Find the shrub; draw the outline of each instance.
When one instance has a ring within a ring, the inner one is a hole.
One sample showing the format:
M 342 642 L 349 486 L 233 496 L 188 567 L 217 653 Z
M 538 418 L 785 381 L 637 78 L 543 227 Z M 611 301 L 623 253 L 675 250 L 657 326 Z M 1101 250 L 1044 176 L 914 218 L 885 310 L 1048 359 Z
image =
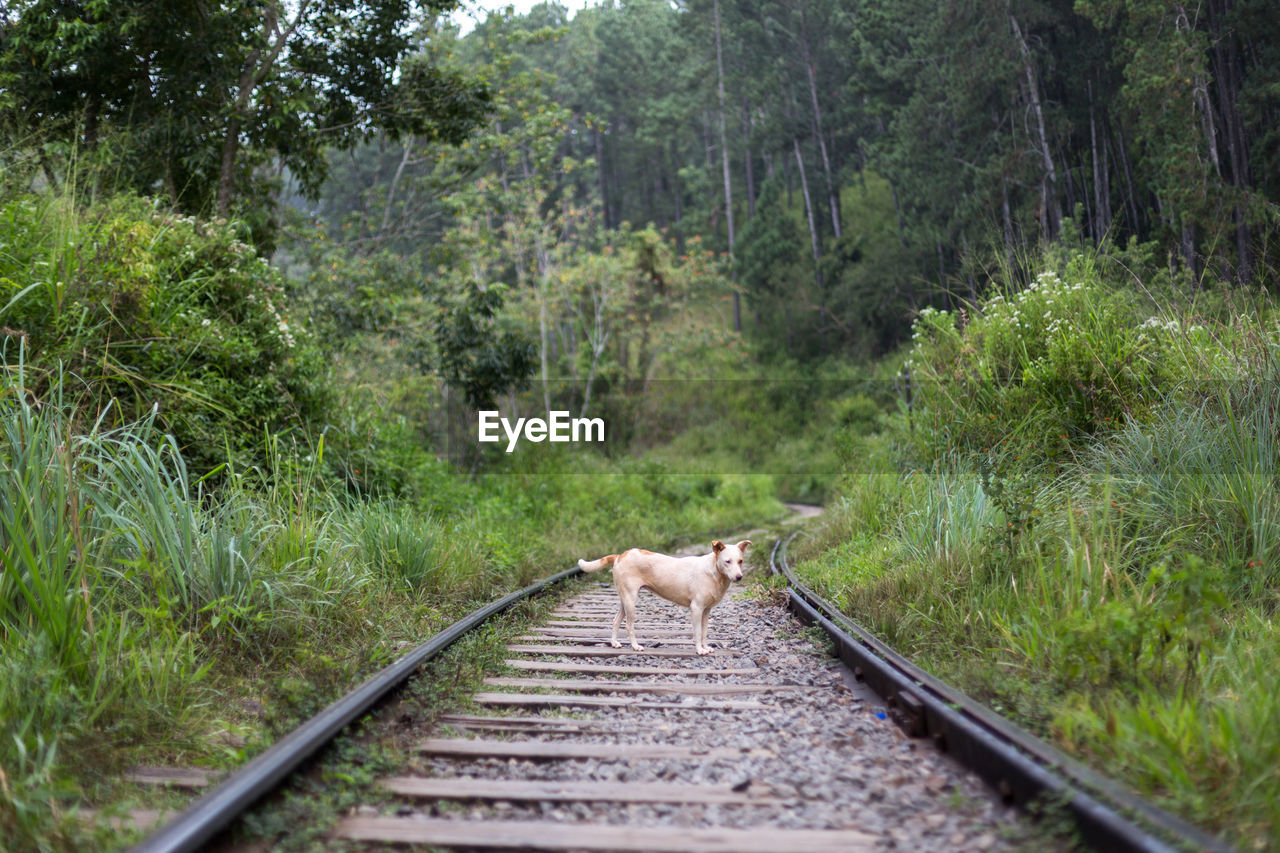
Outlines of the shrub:
M 1141 300 L 1129 289 L 1111 287 L 1099 279 L 1092 257 L 1076 253 L 1061 274 L 1043 270 L 1026 289 L 1008 296 L 997 295 L 973 309 L 951 313 L 925 308 L 913 328 L 914 349 L 907 363 L 914 379 L 917 424 L 930 459 L 954 451 L 992 454 L 1003 462 L 1025 456 L 1060 462 L 1092 437 L 1116 430 L 1127 418 L 1141 417 L 1177 379 L 1161 356 L 1183 330 L 1177 322 L 1156 317 L 1143 321 Z
M 243 240 L 239 224 L 177 216 L 137 197 L 120 197 L 84 208 L 54 196 L 23 196 L 0 205 L 0 302 L 4 336 L 20 340 L 25 352 L 29 390 L 44 397 L 62 371 L 80 378 L 80 386 L 66 385 L 86 411 L 99 411 L 113 398 L 117 405 L 110 417 L 123 424 L 154 411 L 162 428 L 174 435 L 194 473 L 205 474 L 230 458 L 244 465 L 260 462 L 262 434 L 299 424 L 325 408 L 324 363 L 315 340 L 292 315 L 283 279 Z M 9 341 L 10 360 L 17 346 Z

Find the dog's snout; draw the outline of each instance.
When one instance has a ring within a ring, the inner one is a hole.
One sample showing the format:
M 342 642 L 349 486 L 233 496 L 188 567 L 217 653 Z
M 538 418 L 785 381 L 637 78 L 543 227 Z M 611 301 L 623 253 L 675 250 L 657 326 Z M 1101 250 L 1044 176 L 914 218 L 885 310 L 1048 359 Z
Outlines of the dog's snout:
M 742 579 L 744 573 L 740 572 L 736 572 L 732 577 L 733 581 L 738 581 Z

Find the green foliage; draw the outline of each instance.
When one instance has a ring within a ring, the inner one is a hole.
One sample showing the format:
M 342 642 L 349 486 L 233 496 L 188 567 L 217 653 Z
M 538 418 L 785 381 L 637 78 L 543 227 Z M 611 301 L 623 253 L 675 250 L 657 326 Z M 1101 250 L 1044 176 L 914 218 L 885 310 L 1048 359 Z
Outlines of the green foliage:
M 210 494 L 193 481 L 180 446 L 159 431 L 155 416 L 118 426 L 86 423 L 56 381 L 40 405 L 33 404 L 22 363 L 0 380 L 0 555 L 0 760 L 7 784 L 0 787 L 0 831 L 17 847 L 97 847 L 113 836 L 106 823 L 84 826 L 70 816 L 78 803 L 100 807 L 137 797 L 127 786 L 97 782 L 125 764 L 174 756 L 220 766 L 246 758 L 211 735 L 225 729 L 254 731 L 250 753 L 351 687 L 351 683 L 482 602 L 587 556 L 639 543 L 661 546 L 679 536 L 707 541 L 746 520 L 780 513 L 769 476 L 709 472 L 691 474 L 654 463 L 531 453 L 473 482 L 439 465 L 415 465 L 407 474 L 425 510 L 408 501 L 350 499 L 346 478 L 333 475 L 325 448 L 271 437 L 261 467 L 234 471 Z M 261 705 L 261 719 L 245 722 L 240 703 Z
M 868 395 L 875 383 L 866 381 L 861 370 L 834 362 L 819 367 L 778 360 L 764 364 L 717 362 L 711 354 L 700 367 L 715 368 L 715 375 L 735 374 L 733 379 L 665 382 L 651 390 L 639 422 L 648 440 L 662 442 L 648 454 L 680 470 L 737 472 L 772 476 L 781 495 L 790 501 L 821 502 L 829 496 L 839 474 L 841 449 L 851 441 L 879 430 L 883 402 Z
M 241 466 L 258 463 L 263 432 L 299 426 L 325 411 L 324 362 L 315 339 L 295 315 L 282 278 L 245 242 L 237 224 L 201 221 L 168 213 L 141 199 L 126 197 L 83 208 L 62 197 L 22 196 L 0 205 L 0 288 L 7 359 L 15 359 L 20 345 L 25 351 L 27 389 L 41 398 L 60 383 L 61 370 L 77 379 L 60 387 L 87 411 L 109 410 L 114 421 L 125 424 L 154 410 L 159 423 L 173 435 L 198 477 L 228 461 Z
M 385 249 L 364 253 L 354 253 L 328 239 L 322 232 L 310 231 L 296 235 L 290 242 L 288 250 L 277 255 L 272 261 L 293 284 L 299 302 L 316 326 L 317 335 L 331 342 L 334 349 L 351 344 L 355 335 L 362 333 L 384 333 L 397 329 L 398 321 L 409 305 L 420 299 L 424 287 L 424 273 L 413 257 L 406 257 Z
M 765 183 L 758 201 L 760 213 L 748 221 L 741 231 L 735 253 L 735 259 L 742 279 L 749 289 L 763 296 L 784 297 L 792 292 L 801 278 L 800 262 L 803 255 L 802 229 L 784 203 L 782 183 L 776 180 Z
M 1209 292 L 1193 304 L 1108 282 L 1107 270 L 1142 270 L 1113 256 L 1074 256 L 1021 292 L 997 296 L 957 315 L 922 311 L 909 361 L 914 381 L 910 417 L 894 419 L 882 440 L 860 442 L 858 452 L 879 454 L 878 462 L 851 456 L 821 529 L 799 549 L 803 572 L 868 627 L 945 678 L 1177 811 L 1245 846 L 1272 846 L 1279 834 L 1276 779 L 1259 757 L 1276 754 L 1275 677 L 1256 666 L 1280 653 L 1272 625 L 1280 566 L 1280 478 L 1276 467 L 1277 351 L 1275 307 L 1264 299 L 1245 312 Z
M 954 472 L 944 465 L 931 477 L 914 478 L 908 481 L 910 491 L 923 490 L 923 496 L 909 496 L 907 505 L 915 508 L 903 512 L 898 521 L 900 529 L 898 536 L 905 555 L 923 565 L 954 566 L 970 566 L 981 551 L 980 546 L 994 534 L 1001 532 L 1001 522 L 1006 515 L 984 489 L 978 477 Z
M 1174 401 L 1160 407 L 1144 422 L 1129 422 L 1112 440 L 1094 447 L 1081 458 L 1081 477 L 1094 499 L 1114 507 L 1132 549 L 1125 565 L 1139 568 L 1189 551 L 1210 557 L 1221 567 L 1233 597 L 1265 600 L 1280 573 L 1280 474 L 1277 470 L 1275 366 L 1266 365 L 1245 384 L 1219 386 L 1220 395 L 1194 407 Z
M 81 150 L 100 170 L 95 180 L 106 189 L 145 192 L 162 185 L 175 206 L 187 213 L 230 215 L 233 197 L 242 216 L 255 221 L 255 243 L 270 244 L 274 164 L 286 167 L 303 189 L 314 196 L 325 176 L 326 146 L 349 148 L 378 128 L 459 141 L 485 116 L 489 92 L 456 71 L 423 56 L 401 65 L 412 44 L 414 4 L 400 0 L 374 0 L 356 5 L 328 0 L 297 5 L 226 0 L 196 8 L 181 2 L 64 2 L 21 0 L 0 23 L 0 75 L 11 95 L 0 101 L 0 125 L 9 141 L 37 150 L 47 178 L 57 180 L 71 161 L 57 155 Z M 438 13 L 453 6 L 446 0 L 432 0 L 424 10 Z
M 0 745 L 0 764 L 13 772 L 0 793 L 0 826 L 6 838 L 25 846 L 42 837 L 58 837 L 63 831 L 51 806 L 62 794 L 57 741 L 74 742 L 93 733 L 122 744 L 185 719 L 194 700 L 192 689 L 203 674 L 190 637 L 162 611 L 155 610 L 149 630 L 140 626 L 134 612 L 102 606 L 110 585 L 103 563 L 111 555 L 109 509 L 98 502 L 90 471 L 109 441 L 127 441 L 149 428 L 144 424 L 118 433 L 77 435 L 56 402 L 37 408 L 22 398 L 22 386 L 6 378 L 0 386 L 0 462 L 7 474 L 0 481 L 0 664 L 0 718 L 6 721 Z M 82 758 L 101 745 L 88 744 L 81 753 Z
M 535 367 L 535 352 L 533 344 L 517 330 L 499 328 L 494 320 L 504 301 L 502 288 L 496 286 L 483 289 L 471 286 L 462 301 L 445 309 L 436 331 L 436 344 L 439 354 L 441 375 L 449 385 L 462 391 L 468 404 L 476 409 L 493 407 L 496 396 L 510 389 L 525 386 Z
M 1142 320 L 1143 299 L 1102 279 L 1092 255 L 1076 254 L 1060 273 L 1045 269 L 1026 289 L 1007 295 L 997 294 L 980 306 L 952 313 L 923 308 L 913 328 L 915 346 L 907 363 L 914 394 L 914 414 L 927 455 L 957 452 L 987 454 L 993 466 L 1002 469 L 1025 458 L 1057 463 L 1096 437 L 1114 431 L 1129 419 L 1142 419 L 1156 400 L 1173 391 L 1178 378 L 1169 368 L 1170 353 L 1180 343 L 1213 347 L 1212 337 L 1201 326 L 1155 316 Z

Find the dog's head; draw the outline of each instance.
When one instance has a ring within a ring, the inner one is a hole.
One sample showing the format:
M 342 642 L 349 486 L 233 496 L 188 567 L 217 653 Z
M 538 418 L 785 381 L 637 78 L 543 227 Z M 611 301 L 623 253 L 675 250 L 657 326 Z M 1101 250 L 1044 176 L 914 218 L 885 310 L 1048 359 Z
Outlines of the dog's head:
M 735 544 L 728 544 L 716 539 L 712 544 L 713 553 L 717 569 L 734 582 L 742 579 L 744 570 L 743 557 L 747 548 L 752 544 L 750 540 L 742 540 Z

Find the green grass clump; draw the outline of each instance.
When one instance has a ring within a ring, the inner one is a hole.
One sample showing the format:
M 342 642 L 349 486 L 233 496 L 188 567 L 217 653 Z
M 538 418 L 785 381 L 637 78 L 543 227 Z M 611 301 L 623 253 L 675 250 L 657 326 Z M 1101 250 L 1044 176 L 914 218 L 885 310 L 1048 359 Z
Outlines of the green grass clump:
M 679 424 L 678 428 L 667 428 L 671 438 L 649 452 L 649 456 L 685 473 L 730 472 L 770 476 L 784 499 L 819 504 L 831 494 L 839 476 L 841 456 L 850 452 L 850 443 L 877 430 L 891 396 L 888 383 L 857 366 L 837 364 L 809 365 L 780 361 L 767 364 L 739 365 L 732 380 L 666 383 L 650 394 L 645 419 Z
M 862 447 L 880 461 L 849 466 L 823 524 L 795 549 L 801 572 L 862 621 L 923 665 L 1172 809 L 1248 848 L 1280 844 L 1280 780 L 1273 771 L 1280 742 L 1276 675 L 1263 663 L 1280 655 L 1274 615 L 1280 602 L 1280 329 L 1269 301 L 1240 310 L 1230 292 L 1166 298 L 1105 278 L 1106 258 L 1077 256 L 1062 266 L 1040 272 L 1032 286 L 950 315 L 932 311 L 921 316 L 909 361 L 914 393 L 911 410 Z

